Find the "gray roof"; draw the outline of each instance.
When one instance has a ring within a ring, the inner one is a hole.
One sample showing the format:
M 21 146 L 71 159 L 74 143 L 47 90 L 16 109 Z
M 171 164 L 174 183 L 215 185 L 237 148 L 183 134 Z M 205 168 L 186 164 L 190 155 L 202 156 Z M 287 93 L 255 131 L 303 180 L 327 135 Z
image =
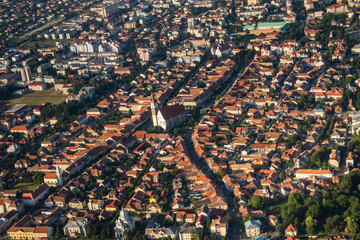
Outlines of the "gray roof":
M 197 231 L 197 229 L 192 227 L 188 227 L 190 228 L 181 228 L 180 230 L 180 234 L 189 233 L 191 233 L 195 231 L 196 233 Z
M 245 229 L 253 229 L 260 228 L 261 224 L 260 220 L 250 220 L 246 222 L 245 223 Z
M 7 113 L 15 113 L 20 110 L 21 110 L 27 106 L 26 104 L 17 104 L 11 107 L 11 108 L 4 112 Z

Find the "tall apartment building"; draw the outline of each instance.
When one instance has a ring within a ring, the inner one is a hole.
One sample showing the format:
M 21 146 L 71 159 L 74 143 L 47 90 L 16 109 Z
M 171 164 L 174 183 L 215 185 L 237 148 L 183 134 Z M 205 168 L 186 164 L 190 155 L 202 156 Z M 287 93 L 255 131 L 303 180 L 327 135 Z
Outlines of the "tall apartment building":
M 23 70 L 22 68 L 20 72 L 21 74 L 22 81 L 27 82 L 31 81 L 32 80 L 32 76 L 31 69 L 29 66 L 25 66 Z

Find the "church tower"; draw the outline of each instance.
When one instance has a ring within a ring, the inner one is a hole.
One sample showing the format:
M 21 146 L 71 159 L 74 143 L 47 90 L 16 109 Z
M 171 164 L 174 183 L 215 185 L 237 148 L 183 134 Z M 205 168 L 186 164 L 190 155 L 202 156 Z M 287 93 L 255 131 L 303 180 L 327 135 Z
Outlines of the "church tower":
M 56 165 L 56 175 L 57 181 L 59 186 L 62 186 L 63 184 L 63 180 L 62 175 L 60 169 L 58 165 Z
M 151 96 L 151 107 L 152 119 L 154 128 L 156 126 L 158 126 L 157 115 L 158 110 L 158 106 L 153 94 Z

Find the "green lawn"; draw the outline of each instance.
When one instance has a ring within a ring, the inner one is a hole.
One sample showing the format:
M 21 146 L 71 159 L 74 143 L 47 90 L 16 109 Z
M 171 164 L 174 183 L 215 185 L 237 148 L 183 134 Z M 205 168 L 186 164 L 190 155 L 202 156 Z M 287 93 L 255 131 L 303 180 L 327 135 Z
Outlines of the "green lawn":
M 21 96 L 21 97 L 8 100 L 7 103 L 9 105 L 22 104 L 26 104 L 30 106 L 34 106 L 44 104 L 42 103 L 48 102 L 54 104 L 59 104 L 65 101 L 65 100 L 67 96 L 62 94 L 61 92 L 56 92 L 53 90 L 46 90 L 44 91 L 34 92 Z
M 34 190 L 41 185 L 42 184 L 40 184 L 33 182 L 27 183 L 28 182 L 24 183 L 19 183 L 14 186 L 11 190 Z

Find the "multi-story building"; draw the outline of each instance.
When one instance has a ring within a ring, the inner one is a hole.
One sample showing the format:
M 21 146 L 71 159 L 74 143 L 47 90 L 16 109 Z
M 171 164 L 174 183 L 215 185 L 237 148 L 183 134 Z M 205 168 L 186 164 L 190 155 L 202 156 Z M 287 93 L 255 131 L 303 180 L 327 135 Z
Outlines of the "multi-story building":
M 246 222 L 245 221 L 245 226 L 246 236 L 250 238 L 250 237 L 254 237 L 260 235 L 260 230 L 261 222 L 258 220 L 250 220 Z
M 20 70 L 21 77 L 22 81 L 27 82 L 31 81 L 32 80 L 32 76 L 31 69 L 29 66 L 25 66 L 24 68 Z
M 28 84 L 28 88 L 33 91 L 42 91 L 46 89 L 44 88 L 46 88 L 44 83 L 42 82 L 33 82 L 35 83 L 30 83 Z
M 52 237 L 53 233 L 53 228 L 48 226 L 38 226 L 29 215 L 26 215 L 12 226 L 7 232 L 9 238 L 12 239 L 34 239 L 38 240 L 43 239 L 48 239 Z
M 99 44 L 95 42 L 85 42 L 81 43 L 74 43 L 70 45 L 70 51 L 77 53 L 93 53 L 98 52 L 98 50 Z
M 39 203 L 40 200 L 45 197 L 49 190 L 49 186 L 45 183 L 44 183 L 35 190 L 33 191 L 28 192 L 24 192 L 22 195 L 21 201 L 27 206 L 34 206 Z
M 138 48 L 137 51 L 139 55 L 140 60 L 146 62 L 151 60 L 154 53 L 154 49 L 150 48 Z

